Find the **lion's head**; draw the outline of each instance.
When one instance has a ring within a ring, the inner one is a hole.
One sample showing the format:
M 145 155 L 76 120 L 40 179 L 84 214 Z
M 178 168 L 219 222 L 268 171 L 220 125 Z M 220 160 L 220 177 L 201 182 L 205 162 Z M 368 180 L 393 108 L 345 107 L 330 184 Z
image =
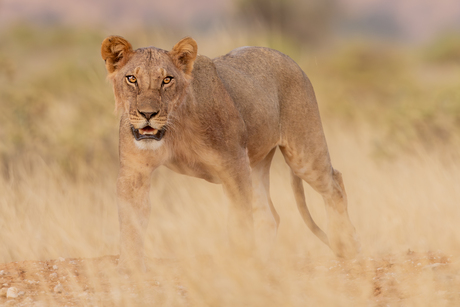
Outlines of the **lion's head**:
M 194 62 L 197 55 L 197 44 L 193 39 L 188 37 L 183 39 L 175 45 L 171 51 L 162 50 L 154 47 L 142 48 L 133 51 L 131 44 L 120 36 L 111 36 L 102 41 L 101 54 L 106 64 L 109 78 L 112 82 L 116 101 L 116 108 L 127 114 L 129 119 L 133 136 L 137 141 L 146 140 L 161 140 L 165 134 L 169 117 L 183 100 L 190 80 Z

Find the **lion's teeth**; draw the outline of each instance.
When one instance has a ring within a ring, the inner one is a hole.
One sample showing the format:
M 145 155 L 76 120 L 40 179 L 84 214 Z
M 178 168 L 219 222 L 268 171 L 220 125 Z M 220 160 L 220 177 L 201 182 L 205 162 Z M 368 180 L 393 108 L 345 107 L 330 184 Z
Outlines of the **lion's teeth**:
M 154 135 L 158 133 L 158 129 L 147 130 L 147 131 L 143 129 L 139 129 L 140 134 L 147 135 Z

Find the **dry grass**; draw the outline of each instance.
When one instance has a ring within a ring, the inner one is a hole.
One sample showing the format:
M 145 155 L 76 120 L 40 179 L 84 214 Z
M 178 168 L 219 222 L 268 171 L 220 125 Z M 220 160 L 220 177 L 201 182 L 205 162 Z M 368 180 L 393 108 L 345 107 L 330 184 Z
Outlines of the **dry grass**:
M 324 306 L 351 305 L 451 306 L 459 303 L 458 286 L 460 232 L 455 228 L 459 213 L 460 192 L 455 188 L 459 178 L 458 163 L 438 160 L 431 156 L 422 154 L 418 157 L 404 157 L 390 163 L 376 164 L 369 149 L 369 133 L 334 128 L 327 129 L 334 165 L 344 173 L 349 196 L 351 218 L 361 238 L 363 253 L 356 260 L 346 261 L 336 259 L 329 250 L 310 233 L 299 217 L 288 181 L 288 172 L 280 155 L 275 158 L 272 171 L 272 197 L 282 221 L 272 260 L 267 264 L 228 259 L 218 249 L 225 237 L 225 202 L 220 188 L 200 180 L 179 176 L 163 168 L 155 175 L 152 196 L 153 210 L 147 238 L 148 276 L 133 281 L 119 280 L 111 275 L 116 258 L 94 259 L 89 258 L 117 254 L 118 225 L 114 194 L 115 171 L 88 178 L 69 179 L 63 174 L 35 161 L 36 169 L 15 169 L 8 180 L 2 179 L 1 188 L 2 243 L 1 262 L 66 258 L 76 258 L 77 265 L 56 261 L 26 263 L 0 266 L 10 274 L 0 278 L 3 283 L 16 286 L 26 291 L 25 298 L 52 304 L 71 303 L 77 306 L 151 306 L 150 302 L 155 301 L 160 305 L 197 306 L 303 306 L 307 304 Z M 312 214 L 321 226 L 325 226 L 323 203 L 315 192 L 307 188 L 307 196 Z M 64 285 L 67 294 L 57 294 L 52 291 L 58 280 Z M 28 284 L 28 280 L 41 281 L 40 285 Z M 58 278 L 49 278 L 52 272 L 58 272 Z M 55 263 L 60 269 L 50 269 Z
M 391 124 L 379 123 L 385 119 L 365 120 L 366 116 L 382 114 L 393 119 L 408 109 L 392 109 L 397 102 L 382 106 L 370 98 L 373 108 L 359 108 L 348 102 L 350 91 L 359 91 L 359 86 L 350 81 L 369 77 L 344 75 L 338 94 L 330 90 L 332 85 L 321 70 L 339 65 L 335 56 L 325 64 L 313 64 L 310 59 L 304 59 L 304 66 L 315 84 L 323 111 L 323 120 L 334 166 L 343 173 L 349 199 L 349 213 L 361 239 L 363 251 L 357 259 L 346 261 L 335 258 L 330 250 L 308 231 L 297 212 L 288 179 L 288 170 L 280 155 L 276 155 L 271 172 L 271 196 L 282 219 L 271 262 L 263 264 L 255 260 L 232 259 L 222 254 L 221 246 L 225 240 L 225 199 L 220 187 L 200 180 L 177 175 L 162 168 L 154 175 L 151 196 L 153 206 L 147 238 L 148 275 L 130 280 L 116 278 L 113 270 L 118 252 L 118 223 L 115 197 L 117 125 L 109 85 L 104 83 L 104 68 L 98 57 L 98 34 L 89 40 L 82 34 L 67 37 L 68 41 L 60 45 L 48 32 L 41 50 L 34 33 L 30 38 L 10 37 L 10 46 L 17 52 L 7 53 L 5 47 L 0 48 L 0 57 L 8 58 L 15 75 L 9 80 L 10 70 L 3 70 L 1 89 L 0 171 L 0 264 L 0 283 L 25 291 L 24 295 L 16 299 L 0 298 L 0 305 L 47 306 L 420 306 L 450 306 L 459 305 L 460 231 L 456 224 L 460 216 L 459 163 L 455 156 L 460 147 L 455 137 L 449 137 L 448 145 L 434 132 L 426 141 L 403 131 L 389 133 Z M 308 187 L 307 198 L 312 215 L 324 230 L 326 222 L 322 199 Z M 227 36 L 219 44 L 222 49 L 248 44 L 245 37 L 237 36 L 231 39 Z M 48 66 L 29 58 L 21 63 L 18 55 L 30 55 L 24 48 L 31 45 Z M 408 83 L 410 101 L 423 96 L 418 80 Z M 224 52 L 216 49 L 215 41 L 203 40 L 202 53 L 214 55 Z M 384 100 L 397 94 L 385 87 L 372 98 Z M 164 49 L 173 44 L 166 39 L 156 37 Z M 443 129 L 456 129 L 455 122 L 445 121 Z M 458 77 L 455 69 L 448 69 L 454 77 L 444 84 L 451 84 Z M 65 288 L 60 294 L 53 291 L 58 282 Z M 139 42 L 149 41 L 149 37 L 137 36 Z M 398 123 L 401 130 L 411 123 Z M 397 144 L 391 141 L 391 135 L 399 140 Z M 355 107 L 359 116 L 350 115 Z M 360 89 L 366 96 L 373 92 Z M 54 56 L 48 45 L 55 46 Z M 399 55 L 394 58 L 407 64 Z M 442 86 L 435 89 L 441 94 Z

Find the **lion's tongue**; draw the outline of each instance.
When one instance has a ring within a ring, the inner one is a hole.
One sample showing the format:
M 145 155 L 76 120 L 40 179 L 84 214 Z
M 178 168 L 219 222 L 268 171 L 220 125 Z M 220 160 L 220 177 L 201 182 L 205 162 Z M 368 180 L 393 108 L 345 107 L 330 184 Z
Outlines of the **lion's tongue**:
M 156 135 L 158 131 L 158 130 L 148 126 L 146 127 L 145 127 L 141 129 L 139 129 L 139 133 L 143 135 Z

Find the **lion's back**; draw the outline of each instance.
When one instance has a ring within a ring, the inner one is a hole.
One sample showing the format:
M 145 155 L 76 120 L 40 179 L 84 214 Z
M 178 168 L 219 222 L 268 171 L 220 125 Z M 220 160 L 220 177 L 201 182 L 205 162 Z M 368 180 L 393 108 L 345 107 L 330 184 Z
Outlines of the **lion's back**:
M 313 90 L 310 81 L 298 65 L 288 56 L 278 51 L 263 47 L 241 47 L 213 60 L 219 76 L 240 112 L 247 126 L 249 135 L 255 148 L 259 143 L 278 145 L 283 133 L 282 126 L 302 125 L 306 118 L 311 114 L 310 110 L 317 108 Z
M 285 108 L 292 108 L 292 104 L 297 104 L 316 103 L 310 81 L 298 65 L 288 56 L 276 50 L 264 47 L 240 47 L 223 56 L 217 58 L 213 60 L 216 66 L 217 72 L 238 108 L 243 109 L 245 114 L 252 114 L 251 109 L 268 109 L 266 113 L 272 114 L 279 114 Z

